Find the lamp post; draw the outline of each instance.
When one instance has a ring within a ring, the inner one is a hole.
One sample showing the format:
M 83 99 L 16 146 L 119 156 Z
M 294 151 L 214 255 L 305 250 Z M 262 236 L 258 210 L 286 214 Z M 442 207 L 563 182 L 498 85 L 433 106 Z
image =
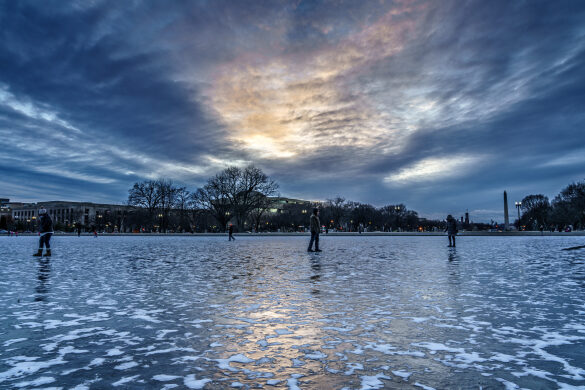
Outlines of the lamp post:
M 516 200 L 515 205 L 517 209 L 518 215 L 518 220 L 520 224 L 520 208 L 522 204 L 522 203 L 517 201 Z
M 163 214 L 161 213 L 158 214 L 159 220 L 159 233 L 163 232 L 162 231 L 163 218 Z

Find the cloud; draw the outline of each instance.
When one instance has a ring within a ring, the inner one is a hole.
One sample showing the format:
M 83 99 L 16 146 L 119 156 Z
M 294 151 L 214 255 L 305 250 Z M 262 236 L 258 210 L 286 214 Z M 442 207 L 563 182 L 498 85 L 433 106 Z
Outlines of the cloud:
M 574 3 L 420 1 L 338 2 L 110 2 L 52 3 L 44 8 L 35 2 L 19 1 L 0 4 L 0 138 L 10 141 L 0 157 L 5 192 L 12 198 L 63 193 L 62 199 L 71 196 L 120 200 L 134 181 L 166 176 L 193 188 L 227 165 L 255 163 L 280 182 L 283 195 L 323 199 L 340 194 L 349 198 L 378 205 L 400 201 L 424 214 L 444 210 L 457 214 L 457 209 L 498 210 L 503 189 L 518 195 L 534 192 L 553 196 L 564 184 L 585 177 L 580 157 L 585 147 L 585 139 L 580 136 L 585 117 L 580 103 L 585 99 L 585 34 L 582 27 L 585 7 Z M 35 184 L 29 192 L 21 188 L 23 179 Z
M 484 157 L 475 155 L 454 155 L 445 157 L 431 157 L 420 160 L 415 163 L 385 177 L 384 181 L 391 185 L 399 185 L 422 182 L 428 183 L 429 182 L 438 181 L 459 176 L 463 176 L 473 169 L 484 160 Z

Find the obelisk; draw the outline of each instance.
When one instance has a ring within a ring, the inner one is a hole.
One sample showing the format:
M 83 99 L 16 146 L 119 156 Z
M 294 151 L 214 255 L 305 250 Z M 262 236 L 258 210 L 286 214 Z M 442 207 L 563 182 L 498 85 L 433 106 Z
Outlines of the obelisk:
M 504 191 L 504 218 L 505 216 L 504 230 L 507 231 L 509 230 L 509 217 L 508 208 L 507 193 L 508 192 Z

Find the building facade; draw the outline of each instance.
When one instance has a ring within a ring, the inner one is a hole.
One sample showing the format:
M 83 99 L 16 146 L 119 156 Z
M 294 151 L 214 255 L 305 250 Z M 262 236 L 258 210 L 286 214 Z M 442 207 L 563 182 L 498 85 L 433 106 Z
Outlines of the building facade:
M 60 224 L 69 227 L 78 227 L 76 226 L 91 227 L 99 230 L 120 231 L 124 231 L 124 223 L 125 217 L 129 211 L 135 209 L 131 206 L 104 204 L 99 204 L 87 202 L 49 201 L 48 202 L 28 203 L 24 203 L 11 207 L 10 213 L 15 223 L 20 223 L 28 225 L 35 223 L 38 218 L 40 209 L 44 208 L 51 217 L 55 225 Z

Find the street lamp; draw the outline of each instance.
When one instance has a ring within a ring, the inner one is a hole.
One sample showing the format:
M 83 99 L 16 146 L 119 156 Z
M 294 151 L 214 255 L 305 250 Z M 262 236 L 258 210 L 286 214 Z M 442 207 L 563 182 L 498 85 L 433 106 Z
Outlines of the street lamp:
M 520 208 L 522 204 L 522 203 L 517 201 L 516 203 L 515 201 L 515 205 L 517 209 L 518 213 L 518 220 L 520 224 Z

